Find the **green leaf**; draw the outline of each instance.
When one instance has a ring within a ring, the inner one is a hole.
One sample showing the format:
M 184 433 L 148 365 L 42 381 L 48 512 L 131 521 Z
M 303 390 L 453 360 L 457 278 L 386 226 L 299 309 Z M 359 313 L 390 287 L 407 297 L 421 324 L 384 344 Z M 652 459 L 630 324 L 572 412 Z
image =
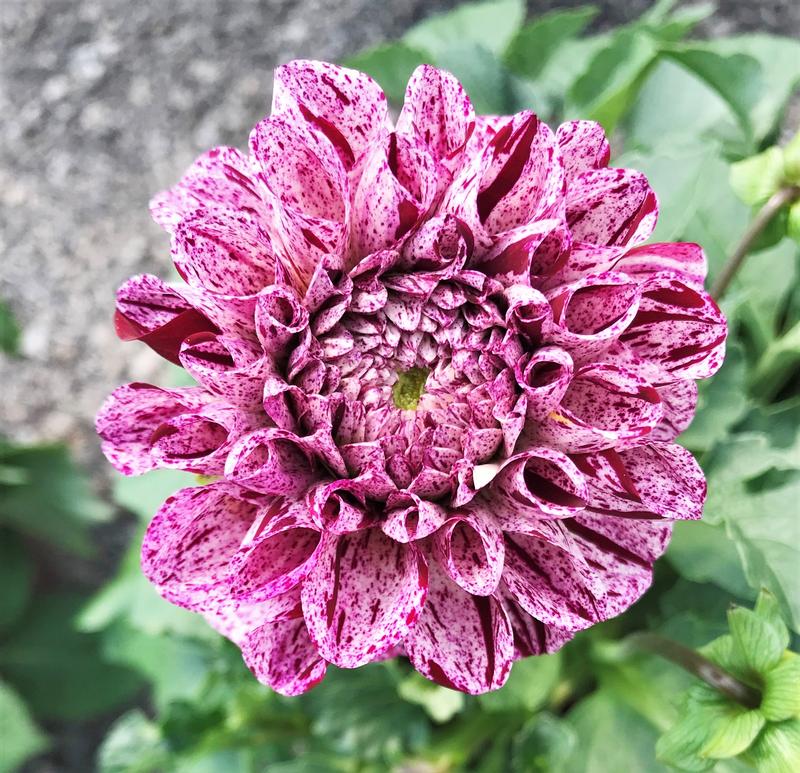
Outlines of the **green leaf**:
M 421 64 L 431 62 L 431 55 L 399 41 L 381 45 L 359 53 L 345 60 L 344 65 L 369 74 L 380 84 L 390 101 L 402 105 L 407 83 L 413 71 Z
M 735 607 L 728 612 L 728 620 L 732 638 L 743 662 L 754 676 L 761 676 L 769 669 L 776 665 L 780 659 L 784 648 L 780 636 L 771 623 L 752 611 L 743 607 Z
M 751 206 L 761 206 L 781 187 L 783 176 L 783 153 L 779 147 L 774 146 L 758 154 L 732 164 L 730 175 L 731 186 L 742 201 Z
M 765 400 L 775 397 L 800 368 L 800 321 L 778 339 L 772 342 L 762 354 L 751 376 L 751 389 Z
M 1 464 L 18 469 L 25 476 L 26 485 L 0 485 L 0 522 L 65 549 L 85 556 L 93 550 L 86 530 L 89 525 L 108 520 L 113 511 L 92 493 L 88 479 L 71 461 L 67 447 L 60 445 L 43 445 L 4 449 L 0 454 Z
M 37 597 L 36 604 L 22 620 L 15 633 L 0 645 L 0 668 L 5 676 L 26 698 L 37 715 L 44 718 L 75 720 L 94 716 L 130 700 L 142 683 L 131 670 L 103 662 L 99 649 L 99 636 L 77 632 L 71 622 L 84 600 L 75 594 L 56 593 Z
M 511 41 L 505 54 L 504 62 L 515 74 L 535 80 L 551 57 L 565 42 L 577 36 L 597 15 L 597 9 L 591 5 L 572 9 L 558 10 L 545 14 L 534 21 L 522 27 Z
M 34 568 L 24 544 L 20 538 L 12 532 L 4 529 L 0 531 L 0 585 L 3 589 L 0 599 L 0 632 L 4 632 L 10 629 L 18 620 L 28 605 L 31 595 Z
M 782 485 L 762 491 L 751 493 L 740 489 L 738 501 L 733 495 L 724 518 L 728 532 L 737 545 L 749 583 L 755 588 L 767 587 L 779 601 L 789 624 L 795 631 L 800 631 L 800 596 L 797 592 L 797 568 L 800 563 L 800 521 L 797 517 L 797 504 L 800 499 L 800 480 L 795 478 Z
M 800 767 L 800 720 L 793 719 L 766 727 L 744 757 L 761 773 L 795 773 Z
M 372 664 L 353 671 L 345 671 L 329 668 L 324 685 L 304 696 L 304 703 L 312 718 L 312 732 L 317 736 L 324 738 L 338 753 L 356 755 L 367 760 L 385 759 L 402 750 L 410 751 L 420 748 L 429 736 L 430 725 L 422 708 L 402 700 L 397 691 L 397 685 L 390 669 L 394 664 Z
M 121 475 L 115 475 L 113 485 L 113 498 L 116 503 L 137 515 L 143 522 L 148 523 L 166 499 L 177 490 L 184 487 L 198 486 L 197 477 L 188 473 L 176 470 L 162 469 L 152 471 L 140 476 L 128 477 Z
M 467 42 L 462 44 L 454 44 L 443 51 L 437 58 L 437 64 L 453 73 L 460 81 L 470 97 L 477 113 L 484 114 L 504 114 L 511 111 L 512 87 L 509 73 L 493 53 L 482 46 L 474 43 Z
M 615 698 L 606 690 L 600 689 L 581 701 L 568 715 L 568 721 L 576 732 L 577 742 L 574 750 L 563 767 L 563 771 L 580 771 L 584 773 L 607 773 L 611 771 L 647 771 L 651 773 L 666 773 L 666 768 L 653 761 L 653 753 L 658 733 L 645 719 Z
M 499 711 L 516 711 L 528 713 L 536 711 L 545 704 L 559 680 L 561 669 L 561 653 L 524 659 L 516 662 L 505 685 L 498 690 L 478 696 L 478 702 L 484 710 L 492 712 Z
M 699 751 L 700 756 L 713 759 L 723 759 L 736 756 L 748 749 L 764 726 L 766 719 L 756 710 L 746 710 L 739 706 L 729 702 L 725 707 L 726 716 L 719 718 L 716 729 Z
M 778 637 L 782 651 L 788 648 L 790 643 L 790 637 L 788 629 L 782 617 L 780 607 L 775 596 L 766 589 L 762 589 L 757 598 L 754 611 L 758 616 L 770 624 Z
M 758 33 L 718 38 L 701 45 L 722 56 L 747 56 L 759 62 L 761 73 L 760 83 L 769 87 L 761 88 L 750 110 L 750 123 L 754 131 L 756 143 L 759 143 L 775 132 L 783 117 L 784 111 L 791 95 L 800 83 L 800 41 L 787 37 Z
M 12 773 L 27 760 L 48 748 L 48 740 L 34 722 L 23 700 L 10 686 L 0 680 L 0 750 L 0 773 Z
M 451 46 L 471 43 L 481 45 L 496 56 L 500 56 L 514 36 L 525 16 L 525 4 L 520 0 L 491 0 L 487 2 L 469 3 L 458 6 L 455 10 L 445 13 L 431 16 L 413 27 L 405 34 L 404 41 L 414 48 L 429 52 L 437 58 Z
M 0 351 L 9 355 L 13 355 L 17 354 L 19 345 L 20 331 L 16 321 L 10 308 L 4 301 L 0 300 Z
M 141 534 L 133 540 L 116 577 L 100 589 L 81 612 L 75 623 L 80 630 L 89 632 L 103 630 L 118 621 L 124 621 L 130 626 L 145 634 L 156 635 L 171 633 L 215 640 L 219 637 L 205 622 L 201 616 L 173 605 L 161 598 L 142 572 L 140 565 L 140 552 Z
M 111 727 L 98 752 L 98 761 L 99 773 L 157 773 L 168 768 L 169 752 L 161 737 L 161 733 L 157 725 L 149 720 L 140 710 L 134 710 L 120 716 Z
M 727 348 L 725 359 L 721 368 L 713 378 L 700 382 L 696 415 L 689 428 L 680 435 L 678 442 L 695 452 L 705 451 L 726 437 L 734 425 L 743 418 L 749 406 L 745 390 L 746 364 L 742 348 L 736 341 L 732 341 Z M 701 531 L 696 534 L 702 543 L 704 536 L 709 537 L 711 533 L 704 535 Z M 691 528 L 693 524 L 677 524 L 683 528 Z M 702 575 L 702 566 L 696 563 L 695 567 Z
M 147 679 L 151 686 L 155 703 L 163 709 L 171 702 L 177 700 L 197 700 L 202 693 L 217 658 L 216 647 L 208 642 L 174 634 L 151 635 L 132 628 L 123 622 L 117 622 L 103 634 L 103 654 L 107 660 L 138 672 Z
M 650 36 L 637 30 L 623 29 L 614 36 L 609 45 L 600 49 L 591 60 L 586 71 L 571 87 L 568 96 L 567 113 L 569 117 L 580 117 L 599 121 L 610 134 L 632 104 L 658 54 L 658 45 Z
M 761 357 L 764 349 L 768 348 L 781 333 L 781 329 L 785 321 L 785 311 L 788 293 L 796 286 L 798 268 L 797 247 L 789 239 L 783 239 L 774 246 L 751 254 L 738 272 L 725 303 L 725 309 L 729 316 L 739 322 L 745 329 L 742 336 L 747 342 L 752 357 Z M 762 401 L 768 401 L 772 395 L 756 391 L 755 395 Z M 748 386 L 752 386 L 753 378 L 751 373 Z
M 441 723 L 447 722 L 464 709 L 465 703 L 464 694 L 438 685 L 429 681 L 415 671 L 398 684 L 398 694 L 403 700 L 423 707 L 434 722 Z
M 665 17 L 657 18 L 648 18 L 650 14 L 643 17 L 642 21 L 648 30 L 662 40 L 667 41 L 677 41 L 683 38 L 698 24 L 714 13 L 717 6 L 713 3 L 699 3 L 685 7 L 681 7 Z
M 626 147 L 645 149 L 651 154 L 664 155 L 670 152 L 674 155 L 683 148 L 699 148 L 699 157 L 693 168 L 705 160 L 718 158 L 723 144 L 739 146 L 743 139 L 741 129 L 728 104 L 704 81 L 673 60 L 661 57 L 652 68 L 633 105 L 626 120 Z M 704 179 L 699 171 L 694 181 L 694 189 L 699 189 Z M 669 95 L 670 110 L 662 110 L 665 93 Z M 673 172 L 681 171 L 682 167 L 674 165 Z M 663 223 L 660 213 L 659 226 Z
M 794 653 L 786 652 L 779 663 L 768 672 L 764 680 L 763 699 L 759 709 L 766 719 L 770 721 L 780 721 L 796 717 L 800 718 L 800 656 Z
M 790 207 L 788 212 L 786 232 L 788 237 L 794 240 L 795 242 L 800 243 L 800 201 L 797 201 Z
M 711 582 L 738 597 L 745 598 L 754 595 L 747 582 L 736 545 L 727 534 L 723 526 L 710 524 L 702 522 L 677 522 L 673 530 L 673 535 L 667 553 L 667 558 L 680 574 L 687 579 L 697 583 Z
M 687 44 L 668 48 L 664 53 L 701 78 L 725 100 L 739 120 L 743 129 L 748 137 L 752 134 L 751 113 L 762 89 L 762 74 L 759 62 L 752 57 L 740 53 L 729 55 L 719 53 L 704 44 Z
M 546 712 L 541 712 L 530 719 L 514 737 L 512 742 L 511 765 L 513 773 L 548 773 L 561 769 L 575 749 L 576 743 L 576 734 L 570 724 Z

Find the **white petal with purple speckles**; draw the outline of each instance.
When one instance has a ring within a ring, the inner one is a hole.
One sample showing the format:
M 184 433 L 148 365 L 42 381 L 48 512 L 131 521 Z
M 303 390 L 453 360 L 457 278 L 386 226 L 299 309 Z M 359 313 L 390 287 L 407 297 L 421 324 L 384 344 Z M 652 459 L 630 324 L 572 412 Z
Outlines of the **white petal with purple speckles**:
M 577 631 L 622 612 L 646 590 L 674 519 L 700 518 L 705 492 L 704 476 L 691 454 L 672 442 L 692 419 L 698 394 L 694 380 L 714 373 L 724 356 L 725 319 L 702 288 L 707 262 L 698 244 L 646 244 L 659 214 L 655 194 L 641 172 L 608 167 L 609 144 L 599 123 L 571 121 L 553 131 L 529 110 L 510 116 L 478 116 L 454 76 L 425 64 L 414 72 L 395 128 L 382 91 L 370 77 L 329 63 L 301 60 L 276 69 L 272 114 L 254 127 L 248 153 L 221 147 L 200 156 L 177 185 L 153 198 L 152 215 L 171 235 L 174 262 L 185 284 L 169 285 L 153 276 L 135 276 L 119 290 L 115 326 L 121 339 L 140 341 L 190 373 L 200 386 L 176 391 L 136 383 L 117 389 L 98 412 L 97 426 L 107 458 L 126 475 L 166 466 L 220 477 L 211 485 L 180 491 L 164 504 L 147 530 L 142 556 L 144 572 L 168 600 L 199 612 L 240 647 L 257 678 L 288 696 L 304 692 L 323 678 L 328 661 L 348 668 L 407 652 L 417 671 L 443 685 L 477 694 L 503 685 L 514 659 L 557 650 Z
M 416 546 L 396 543 L 378 529 L 368 529 L 354 534 L 326 537 L 316 565 L 303 584 L 302 595 L 303 610 L 312 638 L 325 659 L 341 667 L 353 668 L 371 661 L 399 643 L 415 625 L 425 602 L 428 586 L 427 563 Z

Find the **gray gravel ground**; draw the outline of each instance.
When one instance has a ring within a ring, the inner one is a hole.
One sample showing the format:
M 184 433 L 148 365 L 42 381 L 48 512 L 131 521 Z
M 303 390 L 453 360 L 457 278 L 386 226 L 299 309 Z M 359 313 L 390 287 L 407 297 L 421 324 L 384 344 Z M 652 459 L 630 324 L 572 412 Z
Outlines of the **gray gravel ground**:
M 217 143 L 243 144 L 252 125 L 268 110 L 272 66 L 299 55 L 335 60 L 362 47 L 395 36 L 428 12 L 454 5 L 454 0 L 395 0 L 391 3 L 359 0 L 0 0 L 0 255 L 0 296 L 10 302 L 24 329 L 21 359 L 0 358 L 0 432 L 20 440 L 65 439 L 89 462 L 99 460 L 90 422 L 101 400 L 114 385 L 130 379 L 149 380 L 159 377 L 160 361 L 143 346 L 118 343 L 110 323 L 114 290 L 129 274 L 146 271 L 164 274 L 169 268 L 168 239 L 149 219 L 146 203 L 152 193 L 173 182 L 200 151 Z M 746 29 L 768 29 L 788 34 L 800 31 L 800 4 L 794 0 L 722 0 L 720 10 L 706 27 L 711 34 Z M 646 0 L 602 2 L 601 26 L 629 20 L 651 4 Z M 577 2 L 530 2 L 533 15 L 549 7 L 581 4 Z

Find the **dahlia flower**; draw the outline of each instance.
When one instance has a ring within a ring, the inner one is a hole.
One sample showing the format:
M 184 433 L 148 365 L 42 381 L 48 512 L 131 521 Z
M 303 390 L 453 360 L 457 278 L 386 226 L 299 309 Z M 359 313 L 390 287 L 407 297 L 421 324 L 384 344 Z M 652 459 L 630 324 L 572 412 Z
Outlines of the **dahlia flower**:
M 120 338 L 140 340 L 190 373 L 198 386 L 170 389 L 136 382 L 115 390 L 98 414 L 97 426 L 108 460 L 127 476 L 164 466 L 197 473 L 206 484 L 183 489 L 164 502 L 145 534 L 142 556 L 143 571 L 165 599 L 198 613 L 239 646 L 254 676 L 283 694 L 299 694 L 322 680 L 329 662 L 345 669 L 403 654 L 422 675 L 442 685 L 476 694 L 502 686 L 515 659 L 555 651 L 580 630 L 621 613 L 645 592 L 675 520 L 701 517 L 705 480 L 694 458 L 673 440 L 693 418 L 697 379 L 710 376 L 722 362 L 727 324 L 703 286 L 706 259 L 697 244 L 645 244 L 657 221 L 657 200 L 643 173 L 609 166 L 609 145 L 599 124 L 575 120 L 553 130 L 527 110 L 512 116 L 478 116 L 455 77 L 426 65 L 413 73 L 396 123 L 379 86 L 365 74 L 321 62 L 296 61 L 276 69 L 272 113 L 254 128 L 247 153 L 221 146 L 201 155 L 178 184 L 152 201 L 152 216 L 171 236 L 172 258 L 184 283 L 172 285 L 150 275 L 135 276 L 119 289 L 115 322 Z

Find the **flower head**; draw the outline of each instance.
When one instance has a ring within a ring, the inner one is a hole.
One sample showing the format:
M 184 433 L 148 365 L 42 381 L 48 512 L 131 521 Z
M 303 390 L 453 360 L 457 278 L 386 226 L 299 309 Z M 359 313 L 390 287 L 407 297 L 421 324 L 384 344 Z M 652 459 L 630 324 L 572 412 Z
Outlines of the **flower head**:
M 175 390 L 134 383 L 114 391 L 96 419 L 105 454 L 125 474 L 169 466 L 215 478 L 211 484 L 181 490 L 165 502 L 146 531 L 143 570 L 167 600 L 200 613 L 239 646 L 256 677 L 287 695 L 305 691 L 322 679 L 328 663 L 347 668 L 403 653 L 426 678 L 473 694 L 500 687 L 516 658 L 554 651 L 581 629 L 621 613 L 649 587 L 653 561 L 665 550 L 673 519 L 700 518 L 706 483 L 692 455 L 672 441 L 693 418 L 697 379 L 712 375 L 723 358 L 726 325 L 714 301 L 703 291 L 705 256 L 695 244 L 646 244 L 657 218 L 657 199 L 641 172 L 608 167 L 609 146 L 599 124 L 577 121 L 552 130 L 528 110 L 512 116 L 477 116 L 454 76 L 425 65 L 414 73 L 394 125 L 381 89 L 365 74 L 323 63 L 297 60 L 276 70 L 272 112 L 251 133 L 249 153 L 218 147 L 198 158 L 178 185 L 153 199 L 152 216 L 171 234 L 173 262 L 185 283 L 174 287 L 152 276 L 134 276 L 119 290 L 116 323 L 121 338 L 141 340 L 189 372 L 199 386 Z

